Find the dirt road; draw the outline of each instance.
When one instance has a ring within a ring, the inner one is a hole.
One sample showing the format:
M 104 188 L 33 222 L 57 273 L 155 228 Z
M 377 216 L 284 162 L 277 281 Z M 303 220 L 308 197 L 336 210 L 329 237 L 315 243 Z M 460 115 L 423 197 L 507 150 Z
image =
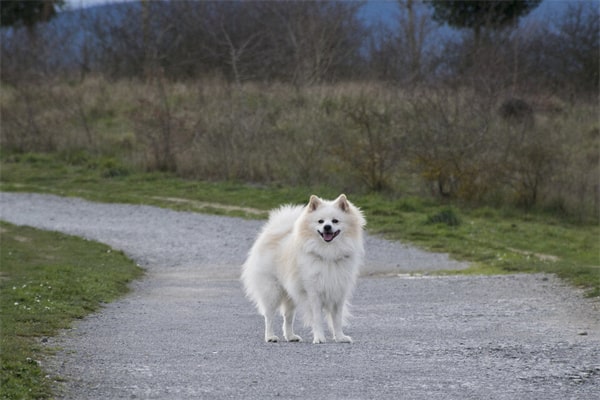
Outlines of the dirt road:
M 428 253 L 407 246 L 368 236 L 366 268 L 353 297 L 353 318 L 347 330 L 355 344 L 262 343 L 263 321 L 243 295 L 238 279 L 239 268 L 261 224 L 255 221 L 171 211 L 154 207 L 96 203 L 44 195 L 1 193 L 0 218 L 13 223 L 66 232 L 100 241 L 122 250 L 147 269 L 146 278 L 133 284 L 134 292 L 84 320 L 47 344 L 63 348 L 46 366 L 53 376 L 65 377 L 62 396 L 67 399 L 276 399 L 594 399 L 600 391 L 600 304 L 583 298 L 576 290 L 547 275 L 518 275 L 491 277 L 410 277 L 402 272 L 465 267 L 441 255 Z M 310 337 L 309 331 L 300 327 L 298 334 Z M 374 273 L 390 272 L 385 277 Z

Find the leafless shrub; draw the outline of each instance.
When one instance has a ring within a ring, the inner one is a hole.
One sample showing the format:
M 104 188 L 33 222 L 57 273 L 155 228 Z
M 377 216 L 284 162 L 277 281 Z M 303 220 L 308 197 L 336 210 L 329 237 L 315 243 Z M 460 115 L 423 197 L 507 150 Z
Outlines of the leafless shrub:
M 341 103 L 341 112 L 345 121 L 340 131 L 334 134 L 331 146 L 336 149 L 335 153 L 350 169 L 369 190 L 380 191 L 390 188 L 393 170 L 398 164 L 402 150 L 401 139 L 403 133 L 399 130 L 395 119 L 397 116 L 392 103 L 376 95 L 372 96 L 361 94 L 355 98 L 345 98 Z
M 517 204 L 526 208 L 530 208 L 538 204 L 540 195 L 544 189 L 544 186 L 550 183 L 555 171 L 559 168 L 561 155 L 561 149 L 547 137 L 542 141 L 529 139 L 526 143 L 522 143 L 519 147 L 515 147 L 508 156 L 503 167 L 501 174 L 506 177 L 506 181 L 513 190 Z M 537 131 L 537 139 L 541 136 Z
M 432 190 L 438 195 L 445 197 L 457 197 L 475 201 L 486 193 L 491 183 L 489 168 L 483 168 L 494 162 L 490 159 L 491 142 L 490 119 L 489 109 L 474 93 L 437 90 L 420 93 L 408 101 L 404 117 L 409 123 L 407 143 L 415 165 L 425 180 L 432 183 Z
M 435 194 L 445 197 L 478 202 L 485 202 L 493 198 L 527 207 L 537 206 L 545 201 L 557 183 L 556 177 L 566 166 L 565 132 L 552 125 L 552 121 L 542 120 L 534 126 L 533 110 L 524 102 L 506 102 L 501 105 L 499 114 L 493 104 L 493 99 L 486 99 L 474 92 L 437 91 L 422 94 L 409 102 L 405 117 L 410 123 L 407 143 L 418 170 L 425 181 L 431 182 Z

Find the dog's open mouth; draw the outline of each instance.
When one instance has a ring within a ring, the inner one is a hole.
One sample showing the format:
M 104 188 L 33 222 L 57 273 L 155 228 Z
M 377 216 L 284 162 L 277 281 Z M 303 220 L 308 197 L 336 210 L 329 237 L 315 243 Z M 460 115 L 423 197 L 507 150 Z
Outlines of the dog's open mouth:
M 334 232 L 332 231 L 319 232 L 324 241 L 329 242 L 331 242 L 334 238 L 338 236 L 340 232 L 340 230 L 338 230 Z

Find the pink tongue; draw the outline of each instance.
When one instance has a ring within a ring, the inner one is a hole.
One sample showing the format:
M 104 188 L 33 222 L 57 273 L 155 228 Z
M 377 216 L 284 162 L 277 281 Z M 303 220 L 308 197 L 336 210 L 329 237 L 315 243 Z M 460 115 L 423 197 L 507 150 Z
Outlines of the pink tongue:
M 334 238 L 334 234 L 332 233 L 325 233 L 324 232 L 323 237 L 325 241 L 330 241 Z

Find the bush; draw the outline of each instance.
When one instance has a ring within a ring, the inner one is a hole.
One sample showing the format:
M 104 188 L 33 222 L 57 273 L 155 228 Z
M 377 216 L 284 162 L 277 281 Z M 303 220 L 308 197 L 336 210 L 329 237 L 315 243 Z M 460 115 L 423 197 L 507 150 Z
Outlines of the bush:
M 397 115 L 395 108 L 396 105 L 387 93 L 374 93 L 369 95 L 362 93 L 357 97 L 343 98 L 339 108 L 341 125 L 334 137 L 334 142 L 330 144 L 336 149 L 336 154 L 368 189 L 374 191 L 381 191 L 391 188 L 394 169 L 399 163 L 403 148 L 401 143 L 402 133 L 398 129 L 398 125 L 395 119 Z

